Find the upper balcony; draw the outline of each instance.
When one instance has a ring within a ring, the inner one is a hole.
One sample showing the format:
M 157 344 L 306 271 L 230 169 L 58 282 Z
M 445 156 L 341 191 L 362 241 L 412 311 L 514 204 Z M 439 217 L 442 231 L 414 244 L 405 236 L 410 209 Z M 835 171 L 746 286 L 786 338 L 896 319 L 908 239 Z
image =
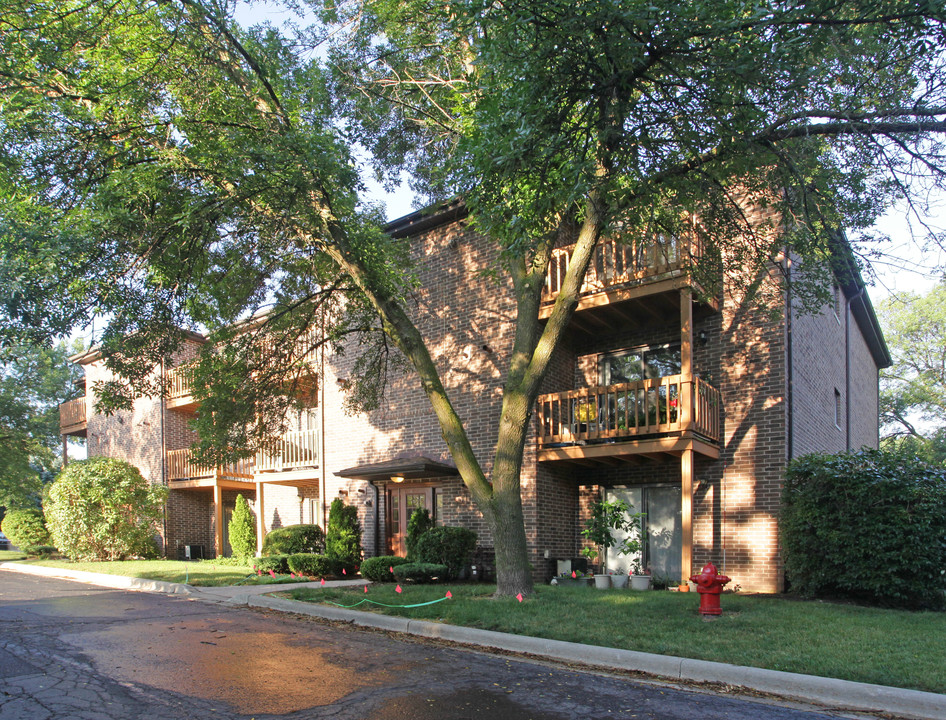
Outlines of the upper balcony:
M 198 404 L 192 395 L 193 371 L 193 364 L 186 364 L 164 370 L 167 391 L 166 406 L 170 409 L 177 409 L 183 411 L 191 412 L 195 410 Z
M 318 479 L 313 472 L 319 465 L 319 431 L 312 429 L 284 433 L 279 439 L 255 456 L 221 467 L 194 461 L 191 449 L 168 450 L 167 455 L 168 480 L 172 488 L 190 488 L 211 487 L 215 484 L 225 487 L 252 487 L 254 482 L 268 482 L 280 484 L 301 485 L 317 483 Z
M 694 288 L 700 296 L 706 295 L 692 277 L 689 268 L 702 257 L 702 247 L 698 239 L 663 235 L 642 237 L 628 235 L 618 238 L 601 238 L 579 292 L 579 300 L 572 323 L 576 328 L 590 334 L 617 324 L 633 326 L 657 319 L 675 317 L 679 312 L 679 289 Z M 565 278 L 574 245 L 553 250 L 539 314 L 540 319 L 548 319 Z M 709 302 L 707 308 L 717 309 L 714 302 Z
M 538 398 L 537 409 L 538 427 L 537 440 L 539 461 L 594 461 L 608 463 L 642 457 L 677 456 L 686 448 L 711 457 L 719 457 L 721 396 L 719 391 L 698 377 L 674 375 L 607 386 L 600 386 L 543 395 Z
M 63 435 L 69 435 L 85 437 L 87 432 L 87 398 L 85 396 L 63 403 L 59 406 L 60 418 L 60 433 Z

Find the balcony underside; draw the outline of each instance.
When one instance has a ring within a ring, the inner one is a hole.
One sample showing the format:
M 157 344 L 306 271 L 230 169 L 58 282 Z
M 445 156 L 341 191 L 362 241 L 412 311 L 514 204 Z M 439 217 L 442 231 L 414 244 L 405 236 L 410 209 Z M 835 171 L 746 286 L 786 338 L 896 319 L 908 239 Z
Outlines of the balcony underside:
M 86 437 L 87 435 L 87 421 L 66 426 L 61 426 L 60 430 L 60 434 L 65 436 Z
M 591 336 L 612 332 L 616 326 L 633 330 L 649 326 L 679 323 L 680 311 L 680 290 L 692 286 L 689 278 L 685 273 L 678 271 L 660 279 L 651 279 L 631 285 L 603 288 L 599 291 L 581 295 L 569 326 L 572 331 Z M 694 304 L 694 316 L 697 320 L 718 310 L 718 303 L 714 302 Z M 551 302 L 540 307 L 539 318 L 543 320 L 548 318 L 553 306 Z M 694 287 L 697 298 L 700 291 Z
M 706 457 L 714 459 L 719 459 L 719 447 L 714 443 L 691 433 L 679 433 L 652 437 L 637 438 L 621 441 L 588 442 L 583 444 L 561 444 L 553 447 L 547 446 L 537 450 L 537 461 L 542 462 L 553 462 L 584 466 L 616 466 L 626 464 L 641 464 L 679 459 L 685 450 L 691 450 Z
M 199 405 L 192 395 L 188 394 L 182 396 L 166 398 L 166 407 L 180 412 L 195 413 Z
M 247 479 L 225 478 L 217 478 L 210 476 L 208 477 L 202 477 L 170 480 L 168 484 L 169 489 L 175 490 L 208 490 L 217 487 L 233 490 L 255 490 L 256 484 L 251 480 Z

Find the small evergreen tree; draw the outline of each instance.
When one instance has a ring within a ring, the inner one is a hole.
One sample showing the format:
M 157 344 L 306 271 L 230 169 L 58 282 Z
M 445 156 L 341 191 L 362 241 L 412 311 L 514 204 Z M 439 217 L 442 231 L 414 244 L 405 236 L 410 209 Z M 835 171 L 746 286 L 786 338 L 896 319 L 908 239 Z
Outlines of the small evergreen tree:
M 255 556 L 257 542 L 256 537 L 255 519 L 243 494 L 237 494 L 234 511 L 228 527 L 230 544 L 234 556 L 245 559 Z
M 345 505 L 341 499 L 337 498 L 331 503 L 325 540 L 326 556 L 345 562 L 359 563 L 361 555 L 361 530 L 356 507 Z
M 416 561 L 416 549 L 417 543 L 421 536 L 435 526 L 432 518 L 431 518 L 429 510 L 425 508 L 416 508 L 408 519 L 406 543 L 407 560 Z

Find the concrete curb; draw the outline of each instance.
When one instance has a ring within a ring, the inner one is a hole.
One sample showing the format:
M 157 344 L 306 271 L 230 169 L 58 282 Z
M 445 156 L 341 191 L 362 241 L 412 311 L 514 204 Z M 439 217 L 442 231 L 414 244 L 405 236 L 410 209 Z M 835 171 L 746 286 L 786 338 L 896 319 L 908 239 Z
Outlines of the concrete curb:
M 482 647 L 619 670 L 639 672 L 679 681 L 719 683 L 818 704 L 827 707 L 861 711 L 895 713 L 900 717 L 922 720 L 943 720 L 946 716 L 946 695 L 800 674 L 580 644 L 388 616 L 265 596 L 248 597 L 249 606 L 348 622 L 361 627 L 368 627 Z
M 920 720 L 943 720 L 946 716 L 946 695 L 800 674 L 580 644 L 395 617 L 279 598 L 248 592 L 222 593 L 181 584 L 13 563 L 0 563 L 0 568 L 30 574 L 88 582 L 106 587 L 185 595 L 197 600 L 260 608 L 346 622 L 359 626 L 449 641 L 471 646 L 488 648 L 611 669 L 638 672 L 678 681 L 718 683 L 846 710 L 894 713 L 899 717 Z M 269 586 L 262 592 L 279 592 L 290 587 Z M 348 581 L 344 584 L 362 584 L 358 581 Z
M 117 589 L 128 589 L 169 594 L 194 595 L 195 591 L 194 587 L 184 584 L 89 572 L 14 563 L 0 563 L 0 568 L 33 575 L 80 581 Z

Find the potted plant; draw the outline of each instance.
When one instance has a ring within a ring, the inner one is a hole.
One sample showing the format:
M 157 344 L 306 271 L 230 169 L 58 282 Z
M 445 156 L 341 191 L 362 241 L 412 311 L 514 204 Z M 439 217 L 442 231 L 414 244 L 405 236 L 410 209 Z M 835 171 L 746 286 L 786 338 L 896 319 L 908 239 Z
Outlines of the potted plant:
M 592 514 L 586 521 L 582 535 L 590 540 L 599 550 L 594 553 L 603 558 L 607 549 L 614 548 L 618 554 L 630 554 L 639 552 L 641 547 L 640 538 L 640 519 L 643 514 L 628 515 L 629 507 L 627 503 L 621 500 L 596 502 L 592 507 Z M 611 576 L 604 573 L 595 574 L 596 588 L 605 589 L 611 586 Z M 613 534 L 615 530 L 623 531 L 626 535 L 620 542 Z
M 649 590 L 651 585 L 651 576 L 649 571 L 641 568 L 640 562 L 636 561 L 632 565 L 630 578 L 631 590 Z
M 619 573 L 609 573 L 612 587 L 616 589 L 626 589 L 628 585 L 629 576 L 621 572 Z

